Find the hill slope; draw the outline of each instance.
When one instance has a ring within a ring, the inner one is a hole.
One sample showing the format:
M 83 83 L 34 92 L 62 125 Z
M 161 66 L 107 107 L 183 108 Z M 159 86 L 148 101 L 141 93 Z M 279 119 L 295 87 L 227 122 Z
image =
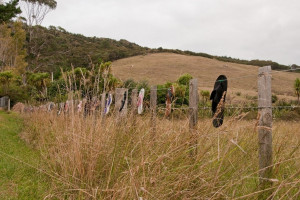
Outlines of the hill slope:
M 31 42 L 27 44 L 29 54 L 27 60 L 29 64 L 29 68 L 38 71 L 48 71 L 48 72 L 60 70 L 60 67 L 65 68 L 70 68 L 71 64 L 77 67 L 88 67 L 91 61 L 95 63 L 100 59 L 107 61 L 112 61 L 118 59 L 142 54 L 146 52 L 148 48 L 142 47 L 134 43 L 129 42 L 125 40 L 119 40 L 119 41 L 107 38 L 87 37 L 80 34 L 75 34 L 68 32 L 62 28 L 51 26 L 47 28 L 40 26 L 36 26 L 34 27 L 36 35 L 32 38 Z M 26 37 L 29 37 L 28 32 Z
M 169 53 L 158 53 L 154 54 L 151 54 L 132 57 L 118 60 L 113 63 L 113 74 L 123 80 L 131 78 L 137 81 L 148 80 L 151 85 L 164 83 L 167 81 L 176 81 L 181 74 L 188 73 L 193 74 L 193 77 L 198 78 L 199 89 L 205 89 L 210 91 L 213 87 L 215 79 L 220 75 L 223 74 L 227 76 L 229 80 L 229 89 L 228 93 L 232 100 L 237 101 L 245 99 L 254 99 L 257 94 L 257 79 L 258 67 L 221 61 L 198 56 L 192 56 Z M 272 92 L 282 99 L 282 98 L 296 100 L 293 90 L 293 84 L 296 77 L 300 77 L 300 73 L 283 72 L 273 71 L 272 80 Z

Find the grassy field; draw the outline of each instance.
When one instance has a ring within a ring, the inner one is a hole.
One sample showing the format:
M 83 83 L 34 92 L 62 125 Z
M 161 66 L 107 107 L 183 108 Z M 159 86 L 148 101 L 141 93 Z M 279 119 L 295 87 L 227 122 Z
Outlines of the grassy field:
M 113 74 L 124 80 L 131 78 L 137 81 L 146 80 L 152 85 L 165 83 L 167 81 L 176 81 L 181 74 L 189 73 L 199 80 L 199 90 L 212 90 L 214 82 L 218 76 L 222 74 L 226 75 L 229 80 L 229 87 L 227 95 L 227 98 L 230 103 L 239 103 L 244 101 L 248 101 L 252 97 L 257 96 L 257 81 L 258 67 L 246 65 L 224 62 L 212 59 L 196 56 L 191 56 L 168 53 L 156 53 L 122 59 L 113 62 Z M 293 90 L 294 81 L 297 77 L 300 78 L 300 73 L 281 72 L 272 74 L 272 92 L 280 98 L 278 99 L 297 100 Z
M 116 122 L 115 118 L 109 117 L 103 122 L 94 116 L 86 118 L 73 114 L 57 116 L 56 114 L 32 113 L 24 116 L 26 123 L 22 136 L 28 143 L 40 150 L 44 161 L 43 167 L 55 177 L 51 180 L 55 183 L 60 180 L 61 186 L 53 189 L 53 195 L 60 200 L 64 198 L 71 199 L 254 199 L 264 192 L 258 188 L 258 146 L 256 124 L 256 120 L 241 120 L 243 114 L 225 118 L 225 123 L 218 129 L 213 128 L 210 119 L 200 118 L 198 124 L 196 132 L 191 134 L 188 127 L 188 119 L 185 117 L 166 119 L 160 117 L 157 121 L 157 130 L 155 134 L 151 132 L 149 117 L 147 114 L 123 121 Z M 300 124 L 292 121 L 287 122 L 275 120 L 273 126 L 273 175 L 270 181 L 274 184 L 267 190 L 277 199 L 300 199 L 300 167 L 300 131 Z
M 29 165 L 36 167 L 40 167 L 40 156 L 39 151 L 33 150 L 26 145 L 25 142 L 20 139 L 19 134 L 23 125 L 23 121 L 15 114 L 8 114 L 0 111 L 0 199 L 41 199 L 47 196 L 50 189 L 51 180 L 46 176 L 40 173 Z

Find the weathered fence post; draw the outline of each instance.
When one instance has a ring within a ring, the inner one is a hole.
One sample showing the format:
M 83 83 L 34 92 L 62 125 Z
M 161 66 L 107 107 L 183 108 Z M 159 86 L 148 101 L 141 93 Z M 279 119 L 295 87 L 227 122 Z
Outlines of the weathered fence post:
M 5 98 L 3 97 L 1 98 L 0 99 L 0 107 L 5 107 Z
M 272 166 L 271 168 L 272 162 L 272 104 L 271 81 L 271 66 L 266 66 L 259 68 L 258 81 L 258 96 L 259 118 L 258 129 L 259 151 L 259 177 L 260 189 L 264 189 L 270 186 L 273 183 L 269 180 L 272 175 Z M 264 199 L 271 195 L 272 191 L 270 191 L 264 194 L 263 194 L 261 198 Z
M 117 121 L 121 119 L 126 117 L 127 113 L 128 94 L 128 89 L 124 88 L 116 88 L 115 95 L 115 109 L 116 117 Z
M 68 100 L 67 100 L 69 104 L 69 106 L 68 110 L 69 114 L 72 114 L 70 115 L 74 116 L 74 110 L 75 110 L 73 98 L 75 98 L 72 96 L 74 96 L 72 91 L 71 90 L 68 94 Z
M 198 92 L 198 84 L 197 79 L 191 79 L 189 83 L 189 127 L 191 134 L 191 147 L 193 150 L 191 151 L 191 155 L 196 154 L 197 152 L 197 140 L 195 136 L 196 136 L 196 129 L 198 117 L 198 103 L 199 99 Z
M 51 73 L 51 82 L 55 81 L 54 80 L 54 75 L 52 71 Z
M 8 112 L 10 112 L 10 98 L 8 98 L 8 102 L 7 107 Z
M 137 116 L 137 109 L 138 95 L 138 91 L 137 89 L 133 89 L 131 93 L 131 115 L 132 125 L 133 127 L 136 126 Z
M 104 124 L 105 118 L 105 114 L 106 100 L 106 94 L 104 91 L 101 95 L 101 100 L 100 111 L 101 109 L 100 113 L 102 122 L 102 124 Z
M 131 111 L 132 117 L 135 117 L 137 113 L 137 102 L 138 98 L 137 100 L 138 91 L 137 89 L 133 89 L 131 95 Z
M 151 118 L 151 131 L 153 135 L 154 138 L 156 131 L 156 115 L 157 99 L 157 86 L 153 86 L 151 87 L 150 96 L 150 102 Z

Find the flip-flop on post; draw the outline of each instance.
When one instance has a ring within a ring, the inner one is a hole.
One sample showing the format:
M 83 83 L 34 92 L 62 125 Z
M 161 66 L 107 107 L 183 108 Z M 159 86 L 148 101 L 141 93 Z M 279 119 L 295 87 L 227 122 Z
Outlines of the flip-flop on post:
M 220 127 L 223 123 L 224 118 L 225 104 L 226 95 L 228 82 L 227 81 L 227 77 L 224 75 L 220 75 L 217 79 L 214 85 L 214 88 L 210 96 L 210 100 L 212 100 L 212 104 L 213 122 L 213 126 L 216 128 Z

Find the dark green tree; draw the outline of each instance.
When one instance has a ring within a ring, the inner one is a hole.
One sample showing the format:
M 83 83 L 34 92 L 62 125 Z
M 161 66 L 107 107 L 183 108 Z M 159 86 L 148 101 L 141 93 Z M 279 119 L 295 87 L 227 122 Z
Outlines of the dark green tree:
M 39 95 L 43 98 L 47 97 L 47 86 L 50 82 L 50 75 L 47 73 L 33 73 L 29 76 L 28 81 L 28 83 L 33 86 L 40 92 Z
M 0 72 L 0 82 L 3 87 L 4 95 L 7 95 L 8 89 L 9 91 L 10 84 L 14 76 L 12 72 L 13 71 L 2 71 L 4 72 Z
M 7 22 L 11 20 L 11 19 L 15 17 L 22 12 L 20 8 L 21 7 L 18 7 L 19 0 L 12 0 L 8 3 L 4 4 L 0 4 L 0 23 Z

